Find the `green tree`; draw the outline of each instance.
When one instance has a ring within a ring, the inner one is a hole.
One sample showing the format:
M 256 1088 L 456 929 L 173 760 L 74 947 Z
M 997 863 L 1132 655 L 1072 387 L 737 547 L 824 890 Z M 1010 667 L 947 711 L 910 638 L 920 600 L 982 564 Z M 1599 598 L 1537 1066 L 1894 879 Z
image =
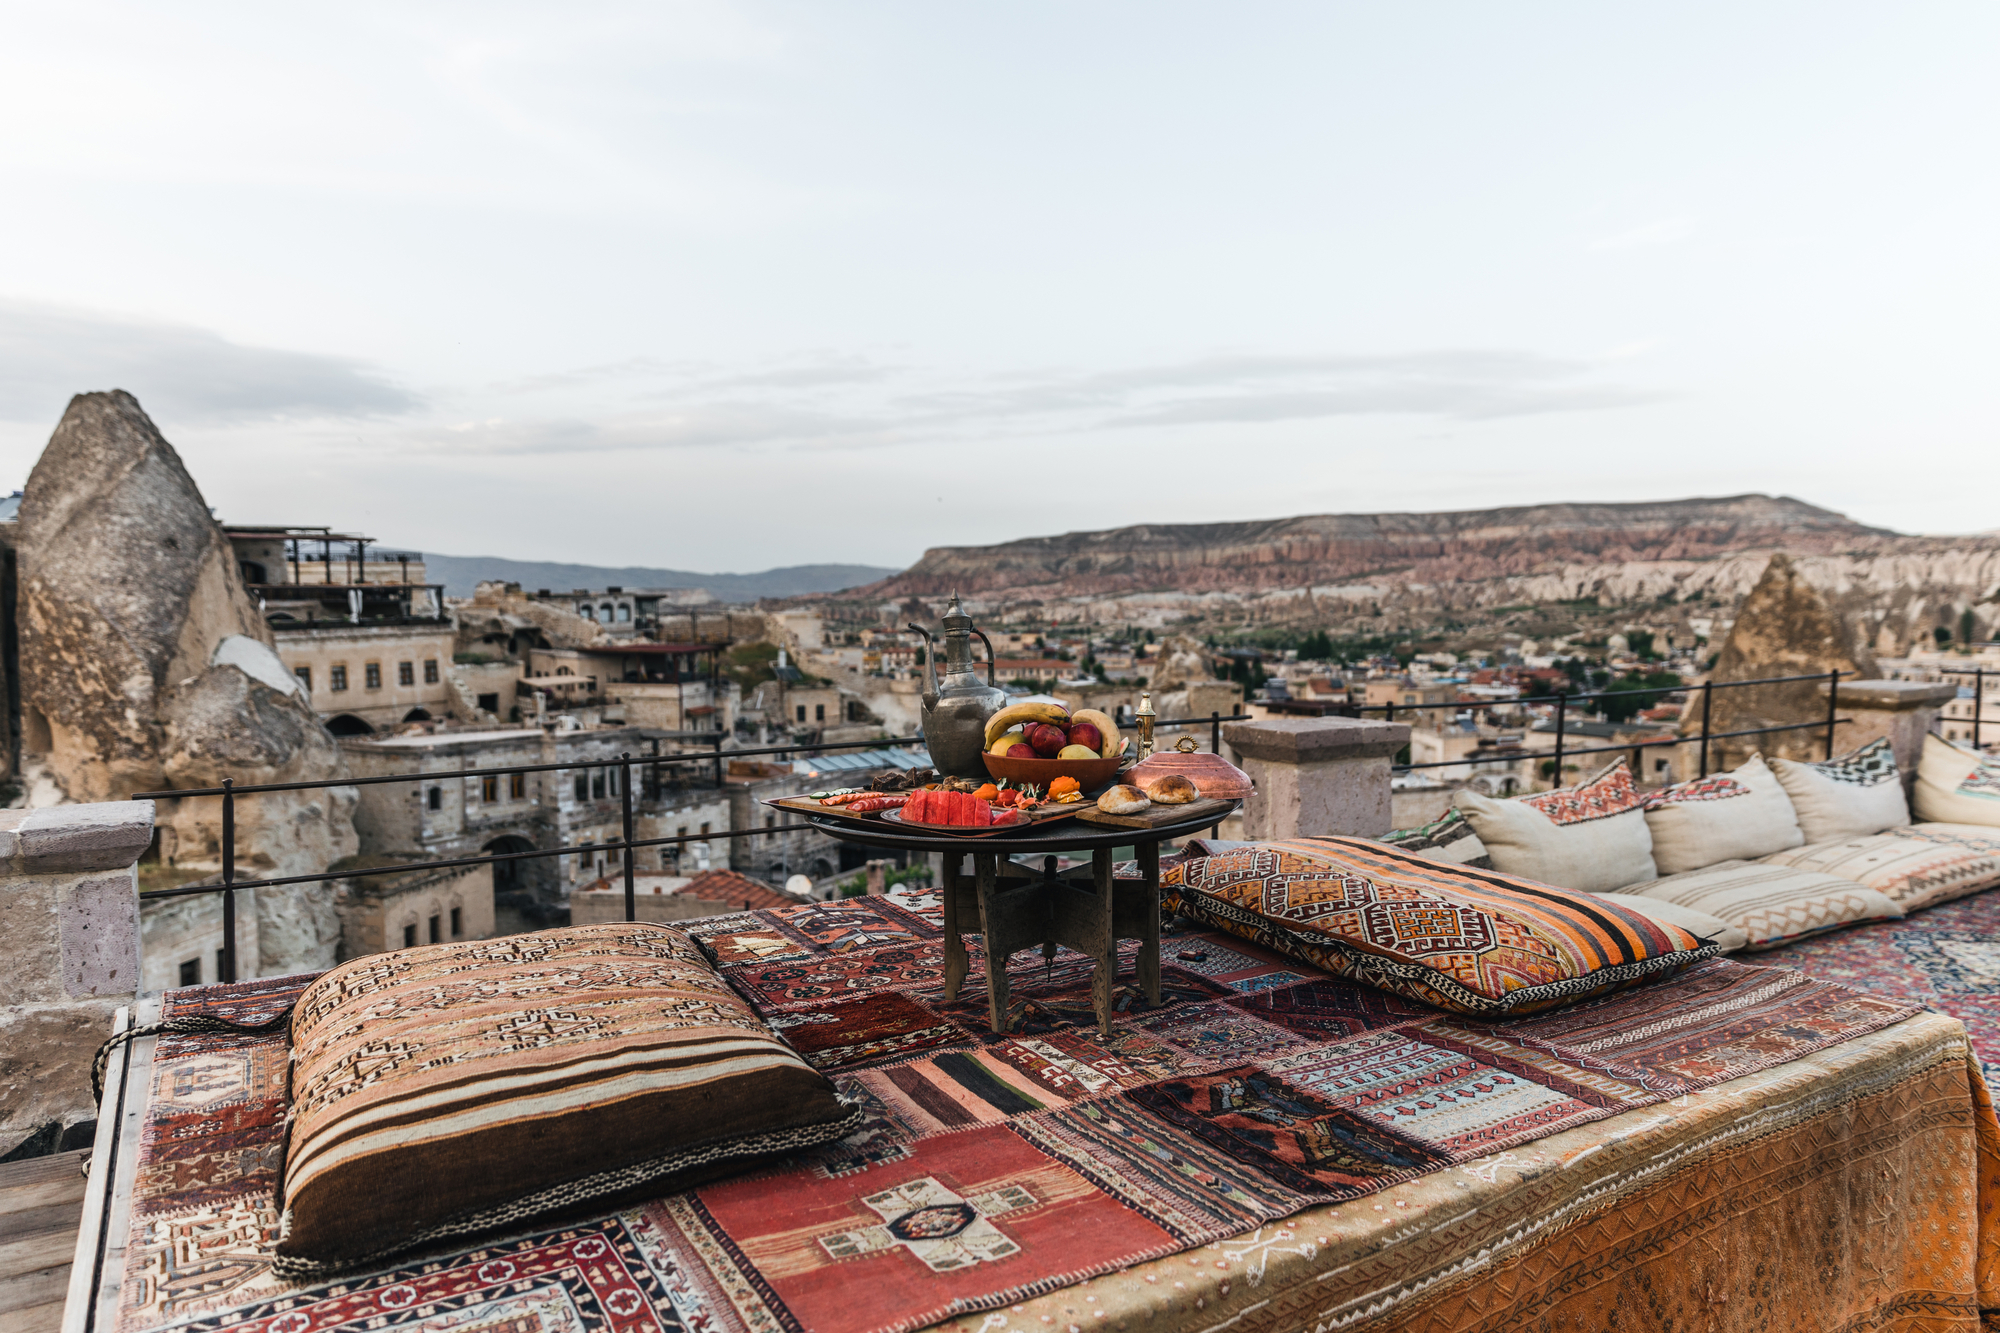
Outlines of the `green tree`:
M 1975 628 L 1975 616 L 1969 607 L 1960 612 L 1958 636 L 1960 645 L 1968 651 L 1972 648 L 1974 642 Z
M 1313 632 L 1305 637 L 1299 648 L 1299 656 L 1302 660 L 1325 661 L 1333 658 L 1334 650 L 1329 634 L 1322 628 Z
M 1628 644 L 1631 651 L 1637 658 L 1646 661 L 1658 660 L 1658 655 L 1655 650 L 1655 634 L 1650 631 L 1630 631 L 1627 635 Z

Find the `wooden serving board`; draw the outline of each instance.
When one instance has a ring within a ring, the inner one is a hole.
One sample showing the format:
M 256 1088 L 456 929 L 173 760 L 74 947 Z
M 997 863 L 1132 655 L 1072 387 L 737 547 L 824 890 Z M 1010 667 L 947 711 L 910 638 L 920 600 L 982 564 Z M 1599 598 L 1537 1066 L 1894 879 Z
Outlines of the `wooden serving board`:
M 1235 802 L 1221 799 L 1204 799 L 1181 805 L 1157 805 L 1135 815 L 1120 815 L 1108 813 L 1091 806 L 1081 814 L 1080 819 L 1096 824 L 1137 829 L 1150 829 L 1212 815 L 1219 817 L 1233 809 Z

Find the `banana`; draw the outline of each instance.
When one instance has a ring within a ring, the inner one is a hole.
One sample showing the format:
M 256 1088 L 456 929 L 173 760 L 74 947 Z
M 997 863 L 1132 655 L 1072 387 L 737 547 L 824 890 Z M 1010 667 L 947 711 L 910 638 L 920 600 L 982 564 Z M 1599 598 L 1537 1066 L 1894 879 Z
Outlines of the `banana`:
M 1065 725 L 1069 719 L 1067 711 L 1059 705 L 1039 703 L 1022 703 L 1008 706 L 995 713 L 987 720 L 985 728 L 985 745 L 989 748 L 998 737 L 1016 725 L 1028 722 L 1035 722 Z
M 1093 709 L 1081 709 L 1071 716 L 1072 724 L 1089 723 L 1098 727 L 1103 737 L 1100 757 L 1111 758 L 1119 753 L 1121 741 L 1120 729 L 1112 718 L 1102 711 Z

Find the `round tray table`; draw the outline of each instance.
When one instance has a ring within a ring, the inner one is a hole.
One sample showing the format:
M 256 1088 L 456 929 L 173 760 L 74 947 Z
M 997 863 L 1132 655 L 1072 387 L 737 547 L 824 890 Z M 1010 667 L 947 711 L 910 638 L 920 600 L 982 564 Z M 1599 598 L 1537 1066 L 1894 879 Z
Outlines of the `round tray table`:
M 1209 806 L 1198 816 L 1149 828 L 1113 827 L 1068 820 L 1007 834 L 960 836 L 881 824 L 859 825 L 804 812 L 805 821 L 832 838 L 854 844 L 942 854 L 946 1001 L 955 999 L 971 965 L 962 934 L 975 928 L 983 937 L 991 1032 L 1008 1030 L 1006 958 L 1016 951 L 1037 946 L 1050 961 L 1061 945 L 1093 959 L 1092 998 L 1101 1033 L 1108 1035 L 1119 939 L 1138 940 L 1137 980 L 1151 1004 L 1160 1002 L 1159 846 L 1163 842 L 1198 833 L 1231 814 L 1240 802 L 1219 813 Z M 1132 845 L 1143 877 L 1138 881 L 1113 879 L 1112 849 Z M 1057 872 L 1058 855 L 1090 851 L 1091 864 Z M 1010 858 L 1038 854 L 1045 859 L 1039 872 Z M 965 874 L 962 858 L 972 857 L 973 873 Z

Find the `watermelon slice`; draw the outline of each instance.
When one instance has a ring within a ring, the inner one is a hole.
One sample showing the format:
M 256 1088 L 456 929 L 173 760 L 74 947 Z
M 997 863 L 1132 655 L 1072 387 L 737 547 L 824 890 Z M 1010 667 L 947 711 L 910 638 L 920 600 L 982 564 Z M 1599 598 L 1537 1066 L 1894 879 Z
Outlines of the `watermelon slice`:
M 985 801 L 974 796 L 972 800 L 972 807 L 970 824 L 974 827 L 990 827 L 992 823 L 992 807 Z

